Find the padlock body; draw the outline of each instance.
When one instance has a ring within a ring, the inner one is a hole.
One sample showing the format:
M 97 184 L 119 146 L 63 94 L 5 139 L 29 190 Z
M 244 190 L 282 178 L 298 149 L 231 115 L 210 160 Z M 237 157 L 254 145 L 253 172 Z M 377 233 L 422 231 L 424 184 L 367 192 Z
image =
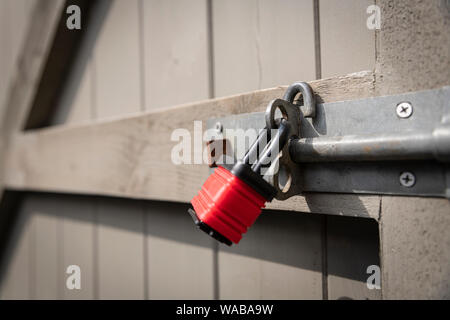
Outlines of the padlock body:
M 271 187 L 265 180 L 251 172 L 249 179 L 247 169 L 241 165 L 240 167 L 236 166 L 230 171 L 222 167 L 216 168 L 214 172 L 206 181 L 199 192 L 191 201 L 198 219 L 203 223 L 213 230 L 210 234 L 215 231 L 228 240 L 236 244 L 241 240 L 242 236 L 253 223 L 260 214 L 268 198 L 273 199 L 272 195 L 268 197 L 261 189 L 262 184 L 267 190 L 267 185 Z M 247 175 L 241 175 L 244 170 Z M 232 170 L 238 168 L 241 170 Z M 256 187 L 260 192 L 256 191 Z

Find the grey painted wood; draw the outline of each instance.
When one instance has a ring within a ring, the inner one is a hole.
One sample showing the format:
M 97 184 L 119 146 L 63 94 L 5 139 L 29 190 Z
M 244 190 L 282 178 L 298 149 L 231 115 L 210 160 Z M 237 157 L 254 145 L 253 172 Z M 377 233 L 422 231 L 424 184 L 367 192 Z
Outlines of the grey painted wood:
M 296 81 L 303 81 L 315 79 L 315 63 L 313 1 L 237 1 L 213 0 L 213 25 L 215 92 L 217 97 L 245 92 L 280 85 L 286 85 Z
M 322 78 L 332 77 L 365 70 L 373 70 L 375 66 L 375 30 L 369 30 L 367 27 L 367 20 L 370 16 L 366 11 L 369 6 L 374 4 L 374 0 L 319 0 L 320 14 L 320 35 Z
M 145 74 L 145 98 L 147 110 L 207 99 L 209 89 L 207 27 L 207 15 L 206 0 L 194 0 L 190 1 L 180 0 L 173 1 L 155 0 L 143 1 L 143 35 L 145 58 L 144 62 Z
M 213 5 L 214 80 L 216 97 L 233 94 L 315 78 L 315 59 L 313 5 L 313 1 L 232 1 L 214 0 Z M 318 299 L 322 298 L 321 234 L 321 220 L 315 217 L 306 216 L 302 217 L 296 216 L 289 217 L 280 213 L 271 213 L 259 218 L 256 223 L 244 237 L 240 244 L 231 248 L 219 247 L 218 264 L 219 299 L 288 299 L 305 298 Z
M 98 267 L 96 271 L 96 280 L 98 284 L 98 294 L 100 299 L 143 299 L 145 290 L 144 271 L 144 214 L 142 204 L 128 202 L 118 199 L 98 199 L 97 215 L 98 223 L 97 231 L 98 242 L 96 251 L 98 256 Z
M 92 198 L 86 198 L 75 196 L 53 196 L 54 199 L 60 203 L 62 211 L 56 216 L 62 220 L 61 233 L 61 264 L 59 272 L 62 272 L 62 299 L 94 299 L 96 291 L 95 286 L 96 255 L 95 248 L 96 243 L 95 241 L 96 223 L 94 207 Z M 81 272 L 81 290 L 75 289 L 69 290 L 66 285 L 66 280 L 69 275 L 66 272 L 68 266 L 75 265 L 80 266 Z
M 141 96 L 141 73 L 140 61 L 139 0 L 128 1 L 120 0 L 112 3 L 94 48 L 94 67 L 95 76 L 93 81 L 95 117 L 99 119 L 108 118 L 141 111 L 142 107 Z M 143 299 L 145 294 L 144 243 L 143 209 L 140 204 L 127 202 L 115 199 L 101 199 L 96 203 L 97 211 L 97 236 L 96 251 L 98 263 L 96 270 L 95 279 L 98 289 L 98 299 Z
M 146 207 L 148 274 L 149 299 L 214 299 L 213 248 L 214 244 L 212 239 L 195 227 L 191 218 L 187 212 L 189 205 L 163 202 L 150 202 Z
M 0 37 L 2 44 L 2 48 L 0 51 L 0 74 L 2 74 L 2 81 L 0 81 L 0 116 L 4 110 L 8 92 L 15 72 L 16 72 L 18 59 L 21 47 L 25 38 L 32 10 L 36 0 L 3 0 L 0 4 Z
M 61 229 L 61 221 L 58 216 L 56 211 L 63 210 L 61 206 L 50 197 L 36 197 L 32 196 L 33 204 L 30 205 L 32 214 L 32 220 L 34 231 L 34 260 L 34 281 L 35 285 L 33 298 L 38 299 L 56 299 L 61 297 L 62 285 L 62 276 L 64 271 L 61 267 L 58 255 L 60 251 L 58 247 L 61 243 L 61 238 L 59 233 Z
M 345 217 L 327 216 L 326 228 L 327 232 L 327 245 L 326 249 L 327 257 L 327 275 L 328 299 L 357 299 L 361 300 L 370 299 L 381 299 L 381 289 L 368 289 L 367 284 L 367 279 L 373 273 L 367 274 L 367 267 L 374 265 L 380 267 L 379 252 L 379 241 L 378 224 L 376 220 Z
M 427 199 L 383 196 L 380 223 L 382 278 L 382 293 L 384 299 L 449 299 L 450 250 L 449 225 L 450 202 L 445 199 Z M 375 88 L 378 94 L 393 94 L 410 91 L 437 88 L 450 84 L 450 14 L 447 3 L 443 1 L 398 0 L 393 7 L 391 1 L 377 0 L 382 16 L 382 28 L 378 34 L 377 59 L 377 73 Z
M 139 30 L 138 0 L 117 0 L 112 3 L 107 16 L 101 29 L 94 49 L 95 87 L 95 111 L 98 119 L 108 118 L 125 114 L 138 112 L 141 110 L 140 75 L 141 69 L 139 64 L 140 60 L 139 41 L 140 41 Z
M 273 211 L 263 213 L 245 235 L 238 245 L 230 247 L 220 245 L 218 260 L 219 264 L 219 299 L 322 299 L 322 291 L 321 220 L 319 216 L 306 215 Z
M 450 235 L 448 231 L 450 227 L 450 202 L 446 199 L 430 199 L 391 197 L 384 196 L 380 229 L 381 239 L 382 287 L 384 299 L 450 299 Z

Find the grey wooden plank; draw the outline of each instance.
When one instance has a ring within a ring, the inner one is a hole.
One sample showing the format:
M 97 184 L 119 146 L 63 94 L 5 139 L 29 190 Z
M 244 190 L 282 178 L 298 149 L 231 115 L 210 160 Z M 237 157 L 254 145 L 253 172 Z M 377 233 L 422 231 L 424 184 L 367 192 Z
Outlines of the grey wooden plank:
M 140 299 L 144 298 L 144 243 L 145 239 L 143 231 L 143 209 L 142 204 L 116 199 L 98 199 L 97 217 L 98 225 L 97 229 L 98 245 L 97 249 L 98 261 L 98 267 L 96 275 L 98 286 L 99 299 Z
M 96 229 L 94 207 L 92 198 L 86 198 L 75 196 L 58 196 L 58 200 L 61 206 L 61 210 L 57 218 L 62 219 L 61 229 L 62 238 L 60 271 L 62 274 L 62 299 L 91 299 L 95 298 L 95 250 L 95 235 Z M 80 267 L 81 273 L 81 289 L 68 289 L 66 285 L 66 281 L 69 275 L 66 272 L 68 266 L 75 265 Z
M 393 197 L 383 196 L 383 203 L 381 215 L 380 236 L 381 234 L 382 292 L 384 299 L 450 299 L 450 235 L 448 231 L 450 227 L 450 202 L 446 199 L 433 199 L 402 197 Z
M 139 5 L 138 0 L 128 1 L 120 0 L 112 3 L 104 23 L 94 50 L 95 77 L 93 85 L 95 99 L 93 103 L 97 120 L 141 111 L 141 76 L 139 43 L 140 39 L 139 28 Z M 139 204 L 113 199 L 100 199 L 97 203 L 97 235 L 98 241 L 96 249 L 98 262 L 96 274 L 96 280 L 98 288 L 98 298 L 103 299 L 144 299 L 145 286 L 144 275 L 144 258 L 143 209 Z
M 107 118 L 141 111 L 140 92 L 140 64 L 138 9 L 138 0 L 117 0 L 112 3 L 107 16 L 101 29 L 95 46 L 93 56 L 95 68 L 95 102 L 96 114 L 98 119 Z
M 445 199 L 427 199 L 383 196 L 380 224 L 382 277 L 382 294 L 384 299 L 449 299 L 450 287 L 449 279 L 450 269 L 450 235 L 448 231 L 450 223 L 450 202 Z M 419 90 L 431 89 L 449 85 L 450 73 L 450 30 L 448 4 L 444 1 L 397 0 L 393 6 L 391 1 L 377 0 L 382 16 L 382 27 L 377 37 L 377 75 L 375 85 L 377 94 L 384 95 Z
M 295 81 L 303 81 L 315 79 L 315 59 L 313 5 L 313 1 L 273 1 L 267 0 L 261 1 L 213 0 L 213 24 L 215 91 L 217 97 L 275 86 L 289 84 Z
M 320 0 L 319 4 L 320 8 L 320 34 L 321 54 L 322 78 L 343 75 L 364 70 L 373 70 L 375 67 L 375 30 L 369 30 L 367 27 L 367 20 L 369 16 L 366 11 L 369 6 L 374 4 L 374 0 L 348 0 L 344 1 L 336 0 Z
M 230 247 L 221 245 L 218 256 L 219 262 L 219 299 L 322 299 L 322 278 L 321 233 L 322 223 L 319 216 L 305 215 L 273 211 L 263 213 L 249 230 L 238 245 Z
M 379 240 L 378 225 L 377 221 L 370 219 L 331 216 L 327 216 L 327 237 L 327 246 L 326 250 L 327 254 L 327 275 L 328 299 L 357 299 L 361 300 L 370 299 L 381 299 L 381 289 L 369 289 L 367 286 L 367 280 L 372 273 L 367 274 L 367 267 L 374 265 L 380 267 L 379 250 Z
M 187 212 L 189 205 L 164 202 L 150 202 L 146 207 L 146 216 L 148 256 L 148 282 L 150 299 L 214 299 L 213 251 L 214 241 L 195 227 L 191 218 Z
M 32 299 L 55 299 L 60 298 L 60 292 L 62 292 L 62 275 L 64 271 L 59 264 L 59 259 L 58 255 L 60 251 L 58 246 L 61 244 L 61 238 L 58 230 L 61 226 L 57 213 L 62 209 L 49 195 L 29 195 L 29 204 L 33 234 L 33 256 L 32 279 L 34 283 Z
M 208 95 L 209 81 L 208 67 L 207 18 L 206 0 L 195 0 L 191 1 L 179 0 L 172 1 L 156 0 L 143 1 L 143 34 L 145 57 L 145 98 L 147 110 L 207 99 Z
M 450 84 L 450 32 L 450 17 L 448 1 L 396 0 L 394 7 L 390 1 L 382 0 L 377 0 L 377 5 L 381 8 L 382 22 L 381 29 L 377 37 L 377 76 L 375 84 L 377 95 L 388 95 L 406 92 L 439 88 Z

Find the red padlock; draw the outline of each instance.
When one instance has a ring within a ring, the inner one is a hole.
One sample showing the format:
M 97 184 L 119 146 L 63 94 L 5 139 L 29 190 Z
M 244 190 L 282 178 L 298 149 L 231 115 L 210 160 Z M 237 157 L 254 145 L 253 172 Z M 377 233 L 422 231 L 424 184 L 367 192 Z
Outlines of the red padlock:
M 278 132 L 264 151 L 258 162 L 253 165 L 249 165 L 249 159 L 257 149 L 260 141 L 269 134 L 267 128 L 252 146 L 242 162 L 237 162 L 233 167 L 219 166 L 206 181 L 197 195 L 191 200 L 194 210 L 188 209 L 197 226 L 214 238 L 228 245 L 239 242 L 246 230 L 255 222 L 266 202 L 271 202 L 277 193 L 276 189 L 264 179 L 260 173 L 261 167 L 265 160 L 285 145 L 290 127 L 286 120 L 282 120 L 279 125 Z
M 299 82 L 289 86 L 282 99 L 276 99 L 270 102 L 265 115 L 266 127 L 246 154 L 243 160 L 230 167 L 225 165 L 219 166 L 204 184 L 199 192 L 191 201 L 194 210 L 189 209 L 190 214 L 199 228 L 214 238 L 228 245 L 239 242 L 242 236 L 255 221 L 260 214 L 266 203 L 271 201 L 276 196 L 280 199 L 286 199 L 294 194 L 276 188 L 265 180 L 261 172 L 262 167 L 268 165 L 269 159 L 275 159 L 274 155 L 279 155 L 290 138 L 297 137 L 299 133 L 300 121 L 301 117 L 315 117 L 315 99 L 311 89 L 307 83 Z M 293 104 L 294 99 L 299 92 L 305 105 L 300 106 Z M 278 109 L 281 113 L 283 118 L 275 119 L 275 114 Z M 281 157 L 290 157 L 286 149 L 281 153 Z M 269 144 L 262 146 L 261 142 L 270 140 Z M 278 176 L 276 180 L 271 180 L 274 185 L 278 185 Z M 249 159 L 257 159 L 256 163 L 251 164 Z M 271 138 L 272 130 L 276 130 L 276 134 Z M 259 150 L 262 150 L 261 156 L 257 157 Z

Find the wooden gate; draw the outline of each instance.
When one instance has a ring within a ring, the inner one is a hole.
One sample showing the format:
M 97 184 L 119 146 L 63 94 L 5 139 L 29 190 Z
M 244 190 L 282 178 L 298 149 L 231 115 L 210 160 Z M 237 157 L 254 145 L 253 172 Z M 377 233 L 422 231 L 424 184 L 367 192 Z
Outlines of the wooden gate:
M 2 200 L 0 207 L 0 228 L 2 244 L 0 294 L 3 299 L 340 299 L 450 298 L 450 205 L 447 199 L 345 194 L 307 194 L 271 203 L 238 246 L 225 247 L 196 230 L 187 212 L 189 202 L 209 174 L 208 165 L 174 165 L 169 156 L 175 143 L 170 137 L 174 129 L 185 128 L 192 133 L 195 119 L 204 122 L 209 118 L 264 110 L 270 100 L 281 97 L 287 85 L 295 81 L 308 81 L 322 103 L 439 88 L 450 84 L 450 15 L 447 1 L 367 0 L 244 1 L 232 0 L 164 0 L 69 1 L 5 0 L 0 3 L 1 128 Z M 67 30 L 68 6 L 75 3 L 82 9 L 81 30 Z M 81 267 L 81 290 L 69 290 L 66 285 L 68 265 Z M 368 266 L 381 266 L 381 289 L 367 287 Z M 371 28 L 367 21 L 380 8 L 381 29 Z

